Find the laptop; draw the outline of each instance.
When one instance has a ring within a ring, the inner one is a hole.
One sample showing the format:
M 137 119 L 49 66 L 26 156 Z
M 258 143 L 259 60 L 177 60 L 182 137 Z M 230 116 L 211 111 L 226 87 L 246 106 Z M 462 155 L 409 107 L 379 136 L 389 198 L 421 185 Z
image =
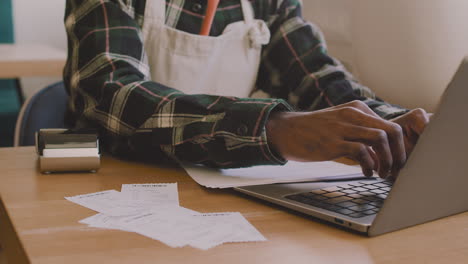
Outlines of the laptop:
M 425 130 L 395 182 L 390 182 L 374 177 L 364 180 L 350 181 L 337 183 L 323 182 L 276 184 L 236 187 L 235 190 L 312 216 L 370 236 L 375 236 L 462 212 L 468 211 L 468 108 L 468 57 L 463 61 L 443 95 L 438 108 Z

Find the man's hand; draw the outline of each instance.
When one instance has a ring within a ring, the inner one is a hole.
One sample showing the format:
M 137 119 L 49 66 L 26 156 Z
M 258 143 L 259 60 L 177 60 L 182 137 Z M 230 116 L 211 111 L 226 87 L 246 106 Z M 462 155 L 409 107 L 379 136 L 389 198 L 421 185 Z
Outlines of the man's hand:
M 420 136 L 429 122 L 430 118 L 430 114 L 426 113 L 426 111 L 422 109 L 418 108 L 411 111 L 390 121 L 397 123 L 402 127 L 404 136 L 405 147 L 407 156 L 411 153 Z
M 367 105 L 360 101 L 354 101 L 345 104 L 313 112 L 278 112 L 272 114 L 266 126 L 269 142 L 285 159 L 300 161 L 320 161 L 331 160 L 343 157 L 347 157 L 359 162 L 365 175 L 370 177 L 375 169 L 379 174 L 383 178 L 389 176 L 396 176 L 406 161 L 403 127 L 398 124 L 407 122 L 408 126 L 410 121 L 405 118 L 392 122 L 384 120 L 375 114 Z

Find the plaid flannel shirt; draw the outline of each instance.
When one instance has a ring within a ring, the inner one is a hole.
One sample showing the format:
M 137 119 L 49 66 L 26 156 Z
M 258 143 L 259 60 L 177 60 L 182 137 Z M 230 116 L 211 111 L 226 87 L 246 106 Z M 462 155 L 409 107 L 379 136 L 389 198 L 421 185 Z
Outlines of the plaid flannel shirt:
M 112 153 L 140 159 L 165 160 L 169 157 L 217 167 L 240 167 L 264 164 L 285 164 L 285 160 L 269 148 L 264 127 L 271 111 L 315 110 L 355 100 L 361 100 L 368 104 L 376 113 L 387 119 L 402 114 L 406 110 L 380 100 L 366 87 L 356 82 L 337 60 L 327 54 L 326 45 L 321 32 L 316 26 L 303 20 L 300 0 L 251 0 L 255 17 L 266 21 L 271 32 L 271 42 L 263 47 L 257 83 L 257 87 L 269 94 L 273 99 L 236 98 L 212 95 L 188 95 L 178 91 L 176 87 L 166 87 L 150 80 L 142 39 L 141 29 L 144 22 L 145 0 L 67 0 L 65 22 L 68 39 L 68 58 L 64 73 L 64 81 L 70 96 L 68 116 L 69 125 L 77 128 L 92 127 L 99 129 L 101 141 L 106 149 Z M 199 32 L 206 7 L 206 0 L 166 0 L 166 25 L 195 35 Z M 219 36 L 227 25 L 243 19 L 240 0 L 221 0 L 209 35 Z

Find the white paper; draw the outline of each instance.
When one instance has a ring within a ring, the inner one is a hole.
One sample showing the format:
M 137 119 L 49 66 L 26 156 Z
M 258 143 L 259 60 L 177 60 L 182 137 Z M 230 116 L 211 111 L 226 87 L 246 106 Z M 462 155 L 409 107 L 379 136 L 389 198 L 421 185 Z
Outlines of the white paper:
M 139 200 L 152 201 L 160 204 L 171 205 L 179 205 L 178 193 L 177 188 L 177 183 L 154 183 L 152 184 L 123 184 L 121 189 L 122 197 L 129 200 Z
M 205 250 L 224 243 L 235 242 L 265 241 L 266 239 L 239 213 L 228 212 L 224 213 L 201 213 L 179 206 L 178 201 L 177 184 L 127 184 L 122 186 L 122 192 L 110 190 L 64 198 L 70 201 L 94 210 L 100 213 L 78 221 L 91 227 L 120 230 L 130 232 L 134 232 L 159 241 L 173 247 L 191 246 L 195 248 Z
M 203 239 L 198 239 L 192 240 L 188 243 L 193 247 L 205 250 L 224 243 L 241 242 L 247 242 L 266 241 L 266 238 L 239 213 L 237 212 L 227 212 L 223 213 L 208 213 L 192 216 L 192 218 L 199 219 L 212 225 L 212 235 Z
M 43 156 L 46 157 L 52 158 L 71 157 L 95 157 L 99 156 L 98 148 L 72 148 L 68 149 L 44 149 L 43 152 Z
M 181 207 L 168 207 L 163 209 L 157 210 L 123 218 L 119 220 L 116 224 L 137 233 L 162 242 L 172 247 L 181 247 L 187 245 L 188 241 L 183 236 L 192 232 L 200 232 L 200 230 L 192 220 L 192 212 Z
M 100 192 L 75 196 L 71 197 L 65 197 L 67 200 L 101 213 L 103 213 L 109 216 L 117 216 L 132 215 L 140 213 L 148 210 L 151 208 L 160 206 L 156 203 L 151 201 L 131 200 L 125 200 L 121 193 L 117 191 L 113 190 L 108 190 Z
M 299 162 L 289 161 L 285 166 L 256 166 L 247 168 L 233 169 L 214 169 L 201 166 L 184 164 L 182 165 L 187 172 L 198 184 L 211 188 L 226 188 L 253 185 L 294 182 L 316 181 L 346 179 L 352 179 L 364 177 L 360 166 L 351 166 L 331 161 L 319 162 Z
M 115 229 L 125 231 L 131 231 L 117 224 L 121 218 L 125 217 L 127 216 L 110 216 L 100 213 L 81 220 L 78 222 L 85 224 L 86 224 L 91 227 L 101 228 L 108 229 Z
M 115 226 L 124 227 L 124 230 L 130 230 L 137 233 L 162 242 L 172 247 L 180 247 L 188 245 L 197 248 L 205 250 L 224 243 L 233 242 L 242 242 L 265 241 L 266 239 L 239 213 L 217 213 L 193 214 L 189 211 L 173 207 L 163 210 L 144 213 L 139 215 L 131 216 L 119 219 Z

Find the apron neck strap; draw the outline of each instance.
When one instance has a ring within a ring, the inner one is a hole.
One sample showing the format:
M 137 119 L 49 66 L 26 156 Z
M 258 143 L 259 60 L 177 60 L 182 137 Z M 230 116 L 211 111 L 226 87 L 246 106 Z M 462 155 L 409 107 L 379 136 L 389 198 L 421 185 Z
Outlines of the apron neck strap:
M 147 0 L 147 5 L 149 1 L 154 1 L 154 2 L 156 9 L 154 13 L 153 14 L 155 19 L 165 24 L 166 18 L 166 0 Z M 248 0 L 241 0 L 241 4 L 244 20 L 246 24 L 251 24 L 254 19 L 254 13 L 253 8 L 251 4 Z
M 154 2 L 156 9 L 153 14 L 155 19 L 163 24 L 165 24 L 166 18 L 166 0 L 146 0 L 148 6 L 148 2 L 156 1 Z
M 249 1 L 247 0 L 241 0 L 241 4 L 243 13 L 244 20 L 246 24 L 251 24 L 254 19 L 254 13 L 253 8 Z

